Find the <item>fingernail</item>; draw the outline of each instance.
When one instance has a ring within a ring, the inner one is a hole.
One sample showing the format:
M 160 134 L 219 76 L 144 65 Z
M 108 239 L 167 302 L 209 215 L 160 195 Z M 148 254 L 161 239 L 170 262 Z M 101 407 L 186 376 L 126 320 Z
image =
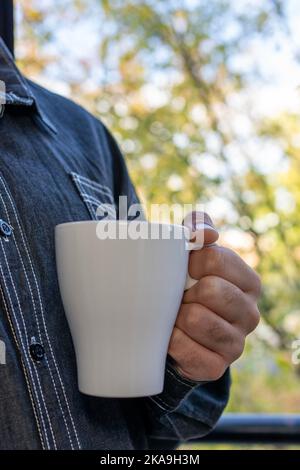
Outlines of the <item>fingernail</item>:
M 196 211 L 192 211 L 184 218 L 183 223 L 183 224 L 188 227 L 193 231 L 206 229 L 210 229 L 214 230 L 215 228 L 213 223 L 210 217 L 207 213 Z
M 195 231 L 207 230 L 216 231 L 216 229 L 213 224 L 211 225 L 212 224 L 201 222 L 203 223 L 197 223 L 195 229 Z

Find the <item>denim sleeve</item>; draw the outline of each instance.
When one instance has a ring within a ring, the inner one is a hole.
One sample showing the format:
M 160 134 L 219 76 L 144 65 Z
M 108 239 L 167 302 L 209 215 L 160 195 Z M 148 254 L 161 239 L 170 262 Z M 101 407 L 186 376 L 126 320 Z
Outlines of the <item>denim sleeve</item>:
M 154 448 L 158 448 L 156 439 L 183 441 L 195 438 L 199 438 L 209 433 L 213 429 L 221 415 L 229 399 L 230 382 L 230 373 L 229 368 L 219 380 L 212 382 L 196 382 L 186 379 L 179 375 L 169 362 L 167 362 L 165 377 L 165 384 L 163 392 L 159 395 L 146 398 L 145 403 L 149 420 L 149 429 L 148 433 L 151 444 Z M 159 447 L 164 446 L 161 443 Z
M 194 382 L 186 379 L 179 375 L 171 365 L 171 361 L 167 361 L 164 391 L 159 395 L 142 399 L 143 405 L 145 425 L 148 429 L 149 446 L 157 449 L 175 447 L 177 442 L 203 436 L 212 430 L 222 413 L 229 399 L 230 379 L 229 369 L 219 381 L 204 383 Z M 138 202 L 138 198 L 132 184 L 122 155 L 116 142 L 109 131 L 105 129 L 109 147 L 114 163 L 115 195 L 123 194 L 127 195 L 129 205 Z

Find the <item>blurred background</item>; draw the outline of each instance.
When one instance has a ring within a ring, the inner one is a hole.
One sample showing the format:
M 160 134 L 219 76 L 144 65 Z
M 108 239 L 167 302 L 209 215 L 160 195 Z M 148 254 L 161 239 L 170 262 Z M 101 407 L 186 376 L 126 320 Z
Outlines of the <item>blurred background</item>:
M 16 40 L 15 52 L 18 65 L 27 76 L 41 84 L 80 103 L 106 123 L 122 147 L 133 180 L 143 203 L 203 203 L 222 233 L 222 242 L 237 251 L 263 277 L 263 294 L 260 306 L 263 319 L 257 331 L 250 337 L 245 354 L 232 369 L 233 383 L 231 399 L 227 412 L 296 413 L 300 410 L 300 102 L 300 3 L 296 0 L 108 0 L 15 0 Z M 208 448 L 210 444 L 201 444 L 200 448 Z M 231 448 L 229 444 L 217 448 Z

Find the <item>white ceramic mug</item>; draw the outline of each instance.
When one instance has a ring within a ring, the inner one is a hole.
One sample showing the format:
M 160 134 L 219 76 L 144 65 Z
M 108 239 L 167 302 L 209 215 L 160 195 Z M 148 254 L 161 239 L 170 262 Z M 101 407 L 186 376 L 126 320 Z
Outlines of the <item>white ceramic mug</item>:
M 158 394 L 163 390 L 165 365 L 168 346 L 185 287 L 190 287 L 195 281 L 188 276 L 188 263 L 189 249 L 201 248 L 189 243 L 189 230 L 182 226 L 129 221 L 85 221 L 60 224 L 55 229 L 56 256 L 57 270 L 62 300 L 74 343 L 77 363 L 79 390 L 85 394 L 106 397 L 134 397 Z M 158 238 L 116 239 L 108 238 L 102 240 L 104 223 L 111 231 L 135 229 L 137 223 L 150 234 L 159 233 Z M 167 239 L 161 235 L 166 228 L 170 235 Z

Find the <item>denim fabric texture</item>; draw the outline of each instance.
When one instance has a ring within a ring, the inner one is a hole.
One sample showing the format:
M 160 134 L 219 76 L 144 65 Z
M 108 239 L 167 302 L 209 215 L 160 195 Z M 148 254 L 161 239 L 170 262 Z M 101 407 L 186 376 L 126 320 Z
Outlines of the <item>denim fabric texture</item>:
M 218 381 L 208 384 L 192 382 L 181 377 L 168 361 L 164 392 L 158 396 L 135 399 L 113 399 L 85 396 L 78 391 L 74 350 L 59 291 L 55 263 L 54 226 L 64 222 L 95 219 L 98 205 L 117 202 L 119 195 L 128 195 L 129 204 L 138 201 L 123 159 L 115 140 L 102 123 L 73 102 L 48 91 L 26 79 L 17 69 L 9 52 L 0 38 L 0 78 L 6 84 L 6 103 L 0 123 L 0 219 L 12 228 L 10 235 L 0 234 L 0 340 L 5 344 L 6 364 L 0 363 L 0 449 L 142 449 L 175 447 L 179 441 L 202 436 L 212 429 L 222 412 L 228 400 L 230 378 L 228 372 Z

